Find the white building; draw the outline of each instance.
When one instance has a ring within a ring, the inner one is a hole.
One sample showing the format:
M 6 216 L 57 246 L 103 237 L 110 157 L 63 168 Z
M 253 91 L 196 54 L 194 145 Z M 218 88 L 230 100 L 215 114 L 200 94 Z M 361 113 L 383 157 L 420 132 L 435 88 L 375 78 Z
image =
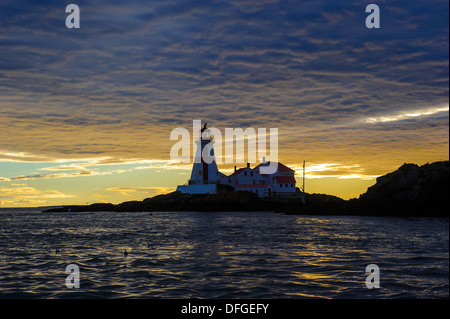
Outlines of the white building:
M 295 171 L 281 163 L 277 163 L 277 170 L 274 174 L 266 175 L 262 175 L 266 177 L 267 183 L 272 185 L 274 193 L 280 195 L 288 195 L 296 192 L 296 188 Z M 267 165 L 271 162 L 266 163 L 268 164 L 261 164 L 254 168 L 259 173 L 261 165 Z
M 260 173 L 261 166 L 269 165 L 271 162 L 264 162 L 252 169 L 248 162 L 246 167 L 237 169 L 236 166 L 234 172 L 228 176 L 218 171 L 217 165 L 215 161 L 214 152 L 212 146 L 209 154 L 212 161 L 205 161 L 201 155 L 206 145 L 213 145 L 209 129 L 207 129 L 205 124 L 200 133 L 200 138 L 197 142 L 197 154 L 194 162 L 190 180 L 184 185 L 179 185 L 176 190 L 183 193 L 198 194 L 206 193 L 215 194 L 217 191 L 217 185 L 220 184 L 232 186 L 236 191 L 243 190 L 255 193 L 261 198 L 267 198 L 285 196 L 296 196 L 296 188 L 295 171 L 281 163 L 277 163 L 277 171 L 272 174 L 264 174 Z
M 269 165 L 270 161 L 266 163 L 263 163 L 252 169 L 249 163 L 247 163 L 247 167 L 236 169 L 230 176 L 224 176 L 220 179 L 220 183 L 232 186 L 237 190 L 246 190 L 258 194 L 259 197 L 267 197 L 288 196 L 296 194 L 296 181 L 294 176 L 295 171 L 281 163 L 277 163 L 277 171 L 272 174 L 260 174 L 260 166 Z

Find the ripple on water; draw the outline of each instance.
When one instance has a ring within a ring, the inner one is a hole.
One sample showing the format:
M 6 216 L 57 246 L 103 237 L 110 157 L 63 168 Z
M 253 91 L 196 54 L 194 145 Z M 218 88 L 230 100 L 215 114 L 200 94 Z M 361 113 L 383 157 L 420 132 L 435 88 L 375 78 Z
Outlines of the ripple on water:
M 151 213 L 117 213 L 111 212 L 64 214 L 0 210 L 0 248 L 0 297 L 11 298 L 279 298 L 448 298 L 448 219 L 411 219 L 341 216 L 288 216 L 269 213 Z M 371 263 L 379 264 L 381 273 L 381 289 L 370 290 L 365 287 L 365 267 Z M 68 289 L 65 285 L 67 264 L 76 263 L 80 269 L 80 289 Z

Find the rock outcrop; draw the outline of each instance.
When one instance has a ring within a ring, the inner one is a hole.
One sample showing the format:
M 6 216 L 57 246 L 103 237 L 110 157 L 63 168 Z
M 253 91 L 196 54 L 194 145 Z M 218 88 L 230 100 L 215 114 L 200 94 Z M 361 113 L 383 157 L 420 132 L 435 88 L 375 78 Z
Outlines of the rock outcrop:
M 420 166 L 413 164 L 404 164 L 397 170 L 377 178 L 376 184 L 372 186 L 356 200 L 350 200 L 348 204 L 348 210 L 353 213 L 358 211 L 362 214 L 411 216 L 448 216 L 450 207 L 449 192 L 449 161 L 443 161 Z

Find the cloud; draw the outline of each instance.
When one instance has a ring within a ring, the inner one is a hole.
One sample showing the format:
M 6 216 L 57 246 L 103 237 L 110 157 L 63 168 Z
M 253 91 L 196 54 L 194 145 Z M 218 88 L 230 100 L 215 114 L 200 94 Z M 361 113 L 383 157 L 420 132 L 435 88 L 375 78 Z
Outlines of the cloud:
M 11 206 L 15 206 L 19 205 L 24 206 L 31 206 L 43 204 L 48 203 L 49 200 L 61 199 L 66 198 L 74 198 L 77 196 L 66 194 L 56 190 L 40 190 L 33 187 L 28 186 L 12 187 L 8 187 L 0 186 L 0 197 L 2 205 L 6 207 Z
M 73 173 L 69 173 L 47 174 L 42 174 L 26 175 L 22 175 L 14 176 L 8 179 L 8 180 L 12 181 L 23 180 L 46 179 L 62 178 L 75 177 L 84 177 L 88 176 L 107 175 L 112 173 L 110 172 L 98 172 L 90 170 L 80 170 L 78 171 Z
M 390 115 L 388 116 L 383 116 L 372 118 L 365 119 L 367 123 L 388 122 L 396 121 L 413 118 L 431 115 L 442 112 L 447 112 L 448 114 L 449 108 L 448 106 L 445 107 L 441 107 L 421 110 L 417 110 L 411 111 L 407 113 Z
M 3 32 L 0 36 L 0 161 L 62 163 L 40 169 L 38 174 L 21 174 L 14 177 L 18 180 L 93 176 L 154 167 L 189 169 L 168 163 L 171 145 L 170 132 L 176 127 L 191 128 L 193 119 L 201 119 L 222 130 L 227 127 L 279 127 L 280 161 L 294 165 L 303 159 L 313 163 L 361 164 L 369 177 L 396 167 L 407 159 L 419 163 L 448 158 L 448 112 L 426 113 L 448 103 L 448 1 L 433 1 L 424 6 L 418 2 L 402 0 L 380 2 L 382 24 L 379 30 L 365 28 L 365 5 L 359 1 L 214 1 L 151 1 L 101 1 L 81 3 L 81 29 L 66 30 L 64 6 L 56 0 L 42 4 L 35 1 L 7 1 L 0 3 L 0 21 Z M 101 165 L 127 163 L 142 161 L 141 166 L 106 169 Z M 161 161 L 157 164 L 143 161 Z
M 74 170 L 85 170 L 86 168 L 86 166 L 82 164 L 71 164 L 69 165 L 65 165 L 48 167 L 40 168 L 37 170 L 51 171 Z
M 101 194 L 92 194 L 91 193 L 90 198 L 92 198 L 97 201 L 99 201 L 105 203 L 109 203 L 109 201 L 105 199 L 110 198 L 110 196 L 109 195 Z
M 29 180 L 52 179 L 74 178 L 111 175 L 143 170 L 153 170 L 157 171 L 161 169 L 166 170 L 191 170 L 193 164 L 185 164 L 172 161 L 143 160 L 127 159 L 114 159 L 109 157 L 107 158 L 97 158 L 85 159 L 78 162 L 70 163 L 70 160 L 59 160 L 60 163 L 66 163 L 58 166 L 47 166 L 36 169 L 39 171 L 53 171 L 59 173 L 35 173 L 20 175 L 14 175 L 10 177 L 0 177 L 0 181 L 12 181 Z M 28 163 L 35 163 L 32 158 Z M 42 163 L 47 164 L 47 162 Z
M 124 187 L 114 187 L 108 188 L 105 190 L 112 192 L 117 192 L 124 196 L 130 196 L 135 194 L 136 193 L 144 193 L 152 196 L 161 194 L 165 194 L 176 189 L 173 187 L 138 187 L 126 186 Z
M 369 180 L 373 180 L 380 175 L 372 175 L 366 172 L 366 170 L 358 164 L 348 165 L 343 164 L 339 163 L 308 163 L 305 168 L 305 178 L 308 179 L 335 178 L 342 179 L 352 179 Z M 299 179 L 303 177 L 303 167 L 299 166 L 290 166 L 296 171 L 296 175 Z

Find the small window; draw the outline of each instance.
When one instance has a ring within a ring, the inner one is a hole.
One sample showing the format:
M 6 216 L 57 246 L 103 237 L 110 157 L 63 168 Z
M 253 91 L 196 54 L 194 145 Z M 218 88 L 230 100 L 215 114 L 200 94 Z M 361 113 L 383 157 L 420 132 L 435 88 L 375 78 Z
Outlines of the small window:
M 286 189 L 288 186 L 288 184 L 285 184 Z
M 282 184 L 280 184 L 280 188 L 282 188 Z
M 293 183 L 292 185 L 291 183 L 291 188 L 294 187 Z
M 245 171 L 244 174 L 244 176 L 247 176 L 247 171 Z
M 251 171 L 250 174 L 250 176 L 253 176 L 253 171 Z
M 202 171 L 199 171 L 199 175 L 202 176 Z

